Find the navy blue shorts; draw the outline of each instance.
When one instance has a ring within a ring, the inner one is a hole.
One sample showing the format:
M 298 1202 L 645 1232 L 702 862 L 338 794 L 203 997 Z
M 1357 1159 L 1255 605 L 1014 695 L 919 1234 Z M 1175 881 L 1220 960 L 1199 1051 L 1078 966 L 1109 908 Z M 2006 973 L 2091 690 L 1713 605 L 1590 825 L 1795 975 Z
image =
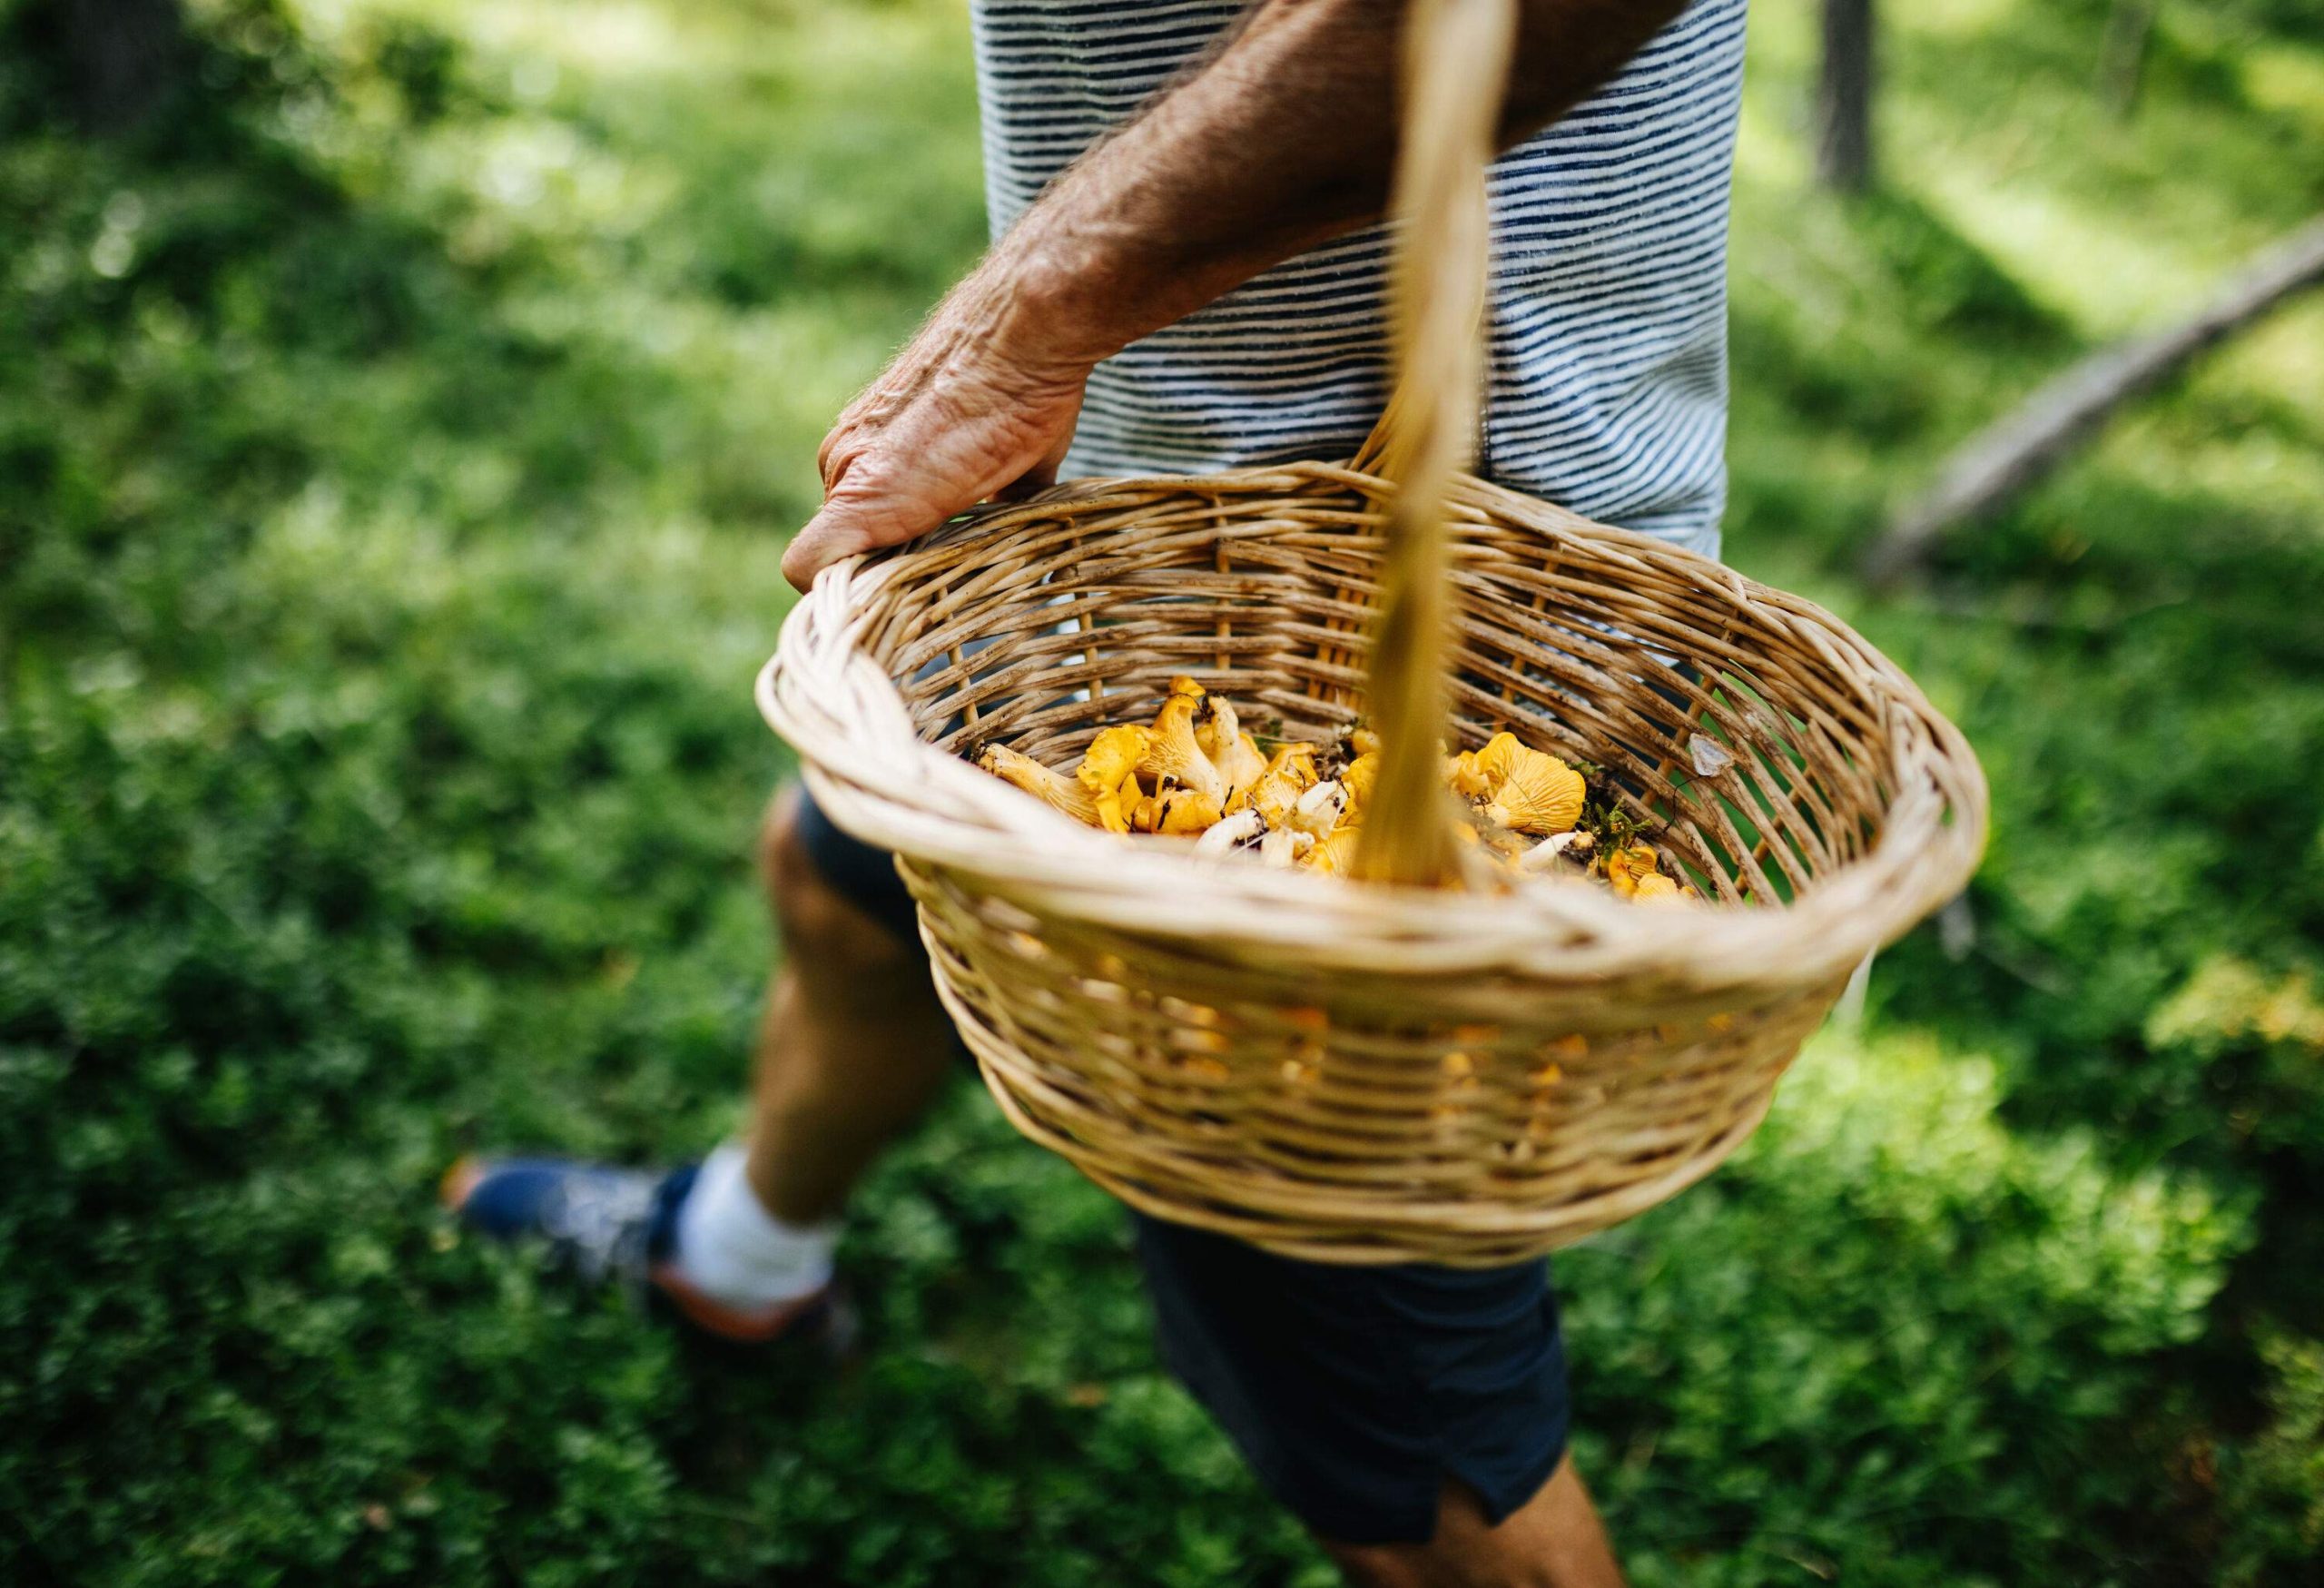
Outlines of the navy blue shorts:
M 1479 1271 L 1416 1265 L 1363 1268 L 1282 1258 L 1231 1238 L 1133 1214 L 1163 1360 L 1223 1427 L 1270 1493 L 1320 1536 L 1349 1544 L 1426 1541 L 1433 1534 L 1441 1487 L 1449 1477 L 1473 1491 L 1494 1523 L 1527 1503 L 1554 1470 L 1566 1448 L 1569 1412 L 1562 1341 L 1545 1262 Z M 866 912 L 917 942 L 914 908 L 888 856 L 840 831 L 807 799 L 799 814 L 804 845 L 827 881 Z

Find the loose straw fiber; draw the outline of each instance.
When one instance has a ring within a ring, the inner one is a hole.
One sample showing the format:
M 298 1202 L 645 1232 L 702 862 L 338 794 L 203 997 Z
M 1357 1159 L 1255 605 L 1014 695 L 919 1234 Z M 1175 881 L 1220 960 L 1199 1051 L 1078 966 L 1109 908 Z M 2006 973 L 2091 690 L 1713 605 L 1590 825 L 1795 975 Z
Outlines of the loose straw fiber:
M 1342 1263 L 1504 1264 L 1549 1250 L 1648 1208 L 1708 1173 L 1756 1128 L 1779 1076 L 1862 960 L 1951 897 L 1972 872 L 1986 829 L 1986 790 L 1968 745 L 1900 671 L 1828 613 L 1697 557 L 1459 473 L 1475 418 L 1492 84 L 1505 74 L 1512 0 L 1423 0 L 1415 6 L 1396 203 L 1399 381 L 1379 430 L 1353 464 L 1300 463 L 1201 478 L 1080 481 L 826 571 L 793 615 L 758 686 L 762 711 L 800 753 L 815 799 L 845 831 L 898 853 L 943 1000 L 1015 1126 L 1141 1209 L 1294 1255 Z M 1386 743 L 1359 860 L 1362 883 L 1192 855 L 1183 844 L 1087 829 L 960 758 L 990 742 L 1069 768 L 1101 726 L 1149 719 L 1182 673 L 1295 737 L 1327 739 L 1372 708 Z M 1437 743 L 1474 746 L 1502 726 L 1534 746 L 1595 764 L 1705 902 L 1640 908 L 1584 883 L 1482 894 L 1452 887 Z

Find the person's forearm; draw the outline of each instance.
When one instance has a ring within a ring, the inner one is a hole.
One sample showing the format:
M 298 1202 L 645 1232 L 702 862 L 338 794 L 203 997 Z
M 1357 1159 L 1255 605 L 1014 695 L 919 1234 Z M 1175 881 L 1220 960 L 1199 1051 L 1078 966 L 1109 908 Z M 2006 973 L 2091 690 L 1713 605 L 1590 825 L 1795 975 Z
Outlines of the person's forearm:
M 1397 86 L 1404 0 L 1258 0 L 1225 45 L 1157 96 L 1137 117 L 1059 177 L 996 248 L 987 268 L 1007 273 L 1025 309 L 1077 329 L 1090 344 L 1078 350 L 1095 360 L 1193 311 L 1267 268 L 1381 216 L 1397 140 Z M 1504 147 L 1554 120 L 1599 86 L 1682 7 L 1683 0 L 1519 0 L 1520 31 L 1501 129 Z
M 833 426 L 819 454 L 825 503 L 785 550 L 784 572 L 803 588 L 836 558 L 920 535 L 977 503 L 1047 486 L 1067 455 L 1091 369 L 1131 342 L 1197 310 L 1262 271 L 1380 215 L 1396 149 L 1396 89 L 1406 0 L 1258 0 L 1221 46 L 1056 181 Z M 1512 143 L 1583 99 L 1679 9 L 1683 0 L 1516 0 L 1521 19 L 1501 133 Z M 1478 94 L 1502 94 L 1503 84 L 1479 81 Z

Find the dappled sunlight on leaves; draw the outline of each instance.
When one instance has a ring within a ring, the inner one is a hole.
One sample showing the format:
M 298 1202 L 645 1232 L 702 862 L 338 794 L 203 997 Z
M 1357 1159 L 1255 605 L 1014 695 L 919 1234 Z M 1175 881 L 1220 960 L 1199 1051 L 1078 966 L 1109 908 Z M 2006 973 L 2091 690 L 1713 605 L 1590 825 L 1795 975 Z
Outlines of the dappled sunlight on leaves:
M 514 1145 L 667 1162 L 732 1130 L 771 940 L 747 858 L 761 802 L 788 765 L 747 697 L 790 597 L 774 558 L 815 500 L 822 428 L 983 243 L 966 17 L 951 0 L 204 0 L 203 91 L 167 131 L 100 143 L 64 131 L 32 64 L 0 63 L 0 1362 L 5 1575 L 103 1583 L 1326 1583 L 1329 1571 L 1155 1361 L 1125 1222 L 1113 1201 L 1011 1133 L 966 1080 L 864 1189 L 842 1257 L 863 1292 L 869 1356 L 852 1374 L 707 1354 L 434 1218 L 434 1180 L 461 1149 Z M 1994 847 L 1963 907 L 1880 959 L 1863 1030 L 1812 1047 L 1758 1140 L 1700 1189 L 1562 1259 L 1584 1464 L 1642 1584 L 2288 1582 L 2319 1541 L 2324 939 L 2324 409 L 2312 301 L 2193 367 L 2011 510 L 1954 538 L 1925 588 L 1875 601 L 1851 574 L 1866 533 L 1951 445 L 2081 350 L 2162 317 L 2319 200 L 2324 34 L 2293 0 L 2169 7 L 2139 115 L 2117 123 L 2091 88 L 2101 0 L 1886 6 L 1886 191 L 1846 203 L 1805 190 L 1809 5 L 1757 5 L 1735 227 L 1731 560 L 1838 608 L 1912 671 L 1979 745 L 1996 795 Z

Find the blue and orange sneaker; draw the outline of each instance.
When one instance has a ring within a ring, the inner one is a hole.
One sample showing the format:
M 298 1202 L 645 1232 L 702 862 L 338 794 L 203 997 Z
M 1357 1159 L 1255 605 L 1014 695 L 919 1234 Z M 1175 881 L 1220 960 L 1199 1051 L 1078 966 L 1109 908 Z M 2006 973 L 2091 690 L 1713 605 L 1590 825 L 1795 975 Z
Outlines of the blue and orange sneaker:
M 743 1309 L 707 1295 L 688 1283 L 672 1260 L 679 1210 L 699 1170 L 695 1163 L 660 1172 L 553 1159 L 469 1159 L 456 1162 L 441 1181 L 442 1201 L 467 1227 L 495 1240 L 541 1243 L 551 1264 L 587 1284 L 615 1283 L 635 1300 L 665 1307 L 691 1327 L 725 1344 L 763 1346 L 782 1340 L 810 1342 L 838 1355 L 852 1346 L 853 1312 L 837 1285 L 762 1309 Z

